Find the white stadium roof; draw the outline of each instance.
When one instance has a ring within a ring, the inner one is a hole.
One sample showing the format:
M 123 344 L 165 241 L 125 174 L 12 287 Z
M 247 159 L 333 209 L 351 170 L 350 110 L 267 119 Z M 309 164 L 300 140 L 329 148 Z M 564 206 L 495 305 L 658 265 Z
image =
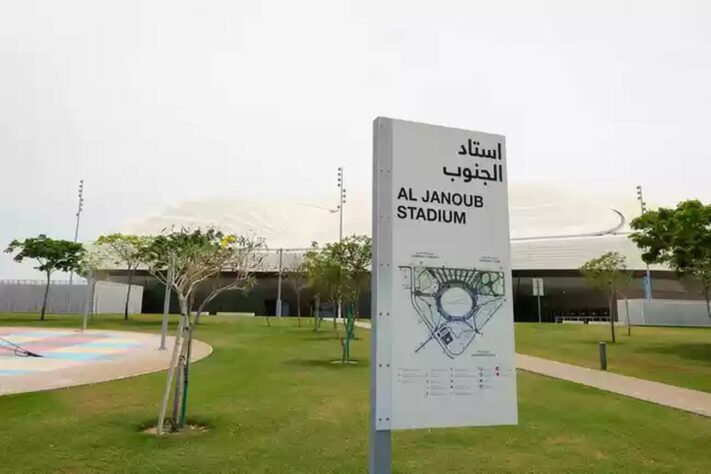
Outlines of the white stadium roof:
M 586 261 L 608 251 L 617 251 L 626 257 L 629 269 L 645 269 L 638 249 L 627 237 L 629 221 L 638 214 L 638 205 L 633 196 L 606 193 L 604 197 L 570 187 L 566 188 L 559 185 L 515 185 L 510 186 L 510 206 L 513 268 L 517 270 L 558 270 L 578 268 Z M 265 238 L 270 249 L 307 249 L 314 241 L 321 244 L 338 239 L 338 214 L 335 210 L 336 203 L 324 199 L 302 198 L 263 200 L 220 198 L 186 202 L 175 206 L 158 215 L 125 225 L 122 231 L 143 234 L 155 234 L 173 226 L 185 226 L 192 227 L 214 225 L 228 232 L 241 233 L 251 231 Z M 349 196 L 344 215 L 344 235 L 357 234 L 371 234 L 370 196 Z M 266 268 L 277 266 L 276 258 L 268 258 Z M 295 259 L 302 252 L 292 251 Z M 621 227 L 621 214 L 625 220 Z M 614 229 L 615 233 L 605 233 Z
M 613 235 L 521 241 L 512 241 L 512 264 L 514 270 L 554 270 L 577 269 L 587 261 L 609 251 L 616 251 L 625 257 L 628 268 L 638 270 L 646 268 L 639 251 L 626 235 L 617 234 Z M 650 267 L 656 270 L 666 270 L 666 268 L 658 266 Z

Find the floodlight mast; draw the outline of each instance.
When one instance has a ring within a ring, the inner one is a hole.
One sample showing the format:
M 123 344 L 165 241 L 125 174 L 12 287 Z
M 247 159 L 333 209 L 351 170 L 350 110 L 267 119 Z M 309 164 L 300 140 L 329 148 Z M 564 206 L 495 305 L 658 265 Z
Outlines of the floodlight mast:
M 652 294 L 651 274 L 649 264 L 645 262 L 646 268 L 646 279 L 644 287 L 645 297 L 648 301 L 649 300 L 653 299 Z M 639 201 L 640 205 L 641 214 L 644 215 L 647 211 L 647 206 L 643 196 L 642 186 L 637 184 L 636 188 L 637 196 L 637 200 Z
M 278 251 L 278 281 L 277 292 L 276 309 L 275 313 L 277 317 L 282 317 L 282 273 L 283 269 L 282 265 L 283 257 L 283 250 L 281 247 Z
M 344 178 L 343 167 L 338 167 L 338 177 L 339 199 L 339 203 L 337 207 L 339 211 L 339 242 L 341 242 L 343 238 L 343 211 L 344 205 L 346 201 L 346 190 L 344 187 Z
M 344 187 L 344 171 L 341 165 L 338 169 L 338 177 L 339 199 L 338 209 L 339 211 L 339 244 L 343 239 L 343 215 L 344 205 L 346 201 L 346 190 Z M 339 298 L 337 310 L 337 318 L 342 320 L 342 302 L 340 296 Z M 339 284 L 339 294 L 340 292 L 340 282 Z
M 80 222 L 80 218 L 83 207 L 83 191 L 84 181 L 82 178 L 79 183 L 78 192 L 78 206 L 76 214 L 75 213 L 76 219 L 74 237 L 74 243 L 76 243 L 78 239 L 78 234 Z M 69 283 L 72 284 L 73 282 L 73 270 L 69 277 Z
M 339 227 L 338 240 L 340 243 L 343 239 L 343 213 L 344 205 L 346 202 L 346 190 L 343 185 L 344 181 L 343 167 L 339 166 L 337 170 L 337 175 L 338 179 L 337 184 L 339 191 L 339 197 L 338 204 L 335 209 L 328 208 L 316 205 L 306 204 L 305 205 L 327 211 L 331 214 L 338 212 L 339 214 Z M 337 304 L 337 317 L 342 318 L 342 307 L 340 298 Z M 281 293 L 281 262 L 280 265 L 277 292 L 279 296 Z M 280 262 L 281 260 L 281 253 L 284 249 L 280 249 Z M 278 304 L 278 309 L 279 307 L 279 301 Z

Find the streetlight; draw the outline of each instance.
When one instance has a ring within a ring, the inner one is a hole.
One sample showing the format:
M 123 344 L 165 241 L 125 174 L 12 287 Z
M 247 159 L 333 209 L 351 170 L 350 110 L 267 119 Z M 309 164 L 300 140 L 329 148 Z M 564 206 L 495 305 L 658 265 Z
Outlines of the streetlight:
M 83 191 L 84 181 L 82 178 L 79 183 L 78 192 L 78 206 L 77 211 L 75 215 L 76 216 L 76 220 L 74 238 L 74 243 L 76 243 L 78 239 L 78 235 L 80 220 L 81 213 L 83 208 Z M 70 274 L 69 280 L 70 286 L 73 281 L 73 270 Z
M 645 262 L 646 266 L 646 272 L 644 288 L 645 296 L 647 300 L 652 300 L 651 272 L 650 274 L 649 264 Z M 636 187 L 637 198 L 640 204 L 640 209 L 643 216 L 647 211 L 647 206 L 644 200 L 642 188 L 639 184 Z

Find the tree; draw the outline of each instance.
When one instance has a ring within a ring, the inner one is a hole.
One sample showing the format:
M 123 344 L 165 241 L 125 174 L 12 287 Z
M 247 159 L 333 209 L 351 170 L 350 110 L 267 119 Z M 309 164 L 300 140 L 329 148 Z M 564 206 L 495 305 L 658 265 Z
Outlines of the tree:
M 83 244 L 69 241 L 49 238 L 45 234 L 41 234 L 37 237 L 21 240 L 13 240 L 6 249 L 5 253 L 13 253 L 17 252 L 13 258 L 16 262 L 21 262 L 25 259 L 35 259 L 39 264 L 34 268 L 46 274 L 46 283 L 41 311 L 40 319 L 44 321 L 48 297 L 51 275 L 55 271 L 69 272 L 78 270 L 80 261 L 84 253 Z
M 301 296 L 303 292 L 309 285 L 308 275 L 306 271 L 305 263 L 294 256 L 292 256 L 286 265 L 285 275 L 287 282 L 294 292 L 296 296 L 297 316 L 297 323 L 298 327 L 301 327 Z
M 116 233 L 98 237 L 97 244 L 104 246 L 112 256 L 115 264 L 126 266 L 128 273 L 128 284 L 125 302 L 124 319 L 128 320 L 130 297 L 132 285 L 136 270 L 140 264 L 143 247 L 146 242 L 146 238 L 141 236 L 126 234 Z
M 319 330 L 322 319 L 320 315 L 320 304 L 323 299 L 335 306 L 340 296 L 339 282 L 341 278 L 341 269 L 339 263 L 334 257 L 334 253 L 331 249 L 332 244 L 327 244 L 325 248 L 319 249 L 316 243 L 314 242 L 311 249 L 305 253 L 303 265 L 304 271 L 306 272 L 308 284 L 314 291 L 317 303 L 316 316 L 314 322 L 314 332 Z M 335 315 L 334 318 L 334 329 L 337 330 L 335 324 Z
M 626 268 L 625 258 L 617 252 L 608 252 L 598 257 L 588 261 L 579 269 L 591 286 L 597 289 L 607 292 L 610 317 L 611 337 L 612 343 L 616 342 L 615 328 L 614 323 L 617 315 L 616 292 L 626 286 L 630 279 L 630 275 Z
M 358 303 L 364 283 L 366 282 L 370 274 L 372 258 L 372 239 L 365 235 L 353 235 L 344 239 L 341 244 L 343 254 L 342 258 L 344 285 L 346 291 L 351 297 L 350 301 L 354 306 L 354 313 L 356 320 L 360 316 L 358 307 Z
M 334 321 L 334 329 L 342 349 L 342 362 L 347 364 L 350 360 L 350 342 L 355 339 L 355 321 L 358 317 L 358 304 L 363 284 L 369 273 L 372 257 L 372 242 L 369 237 L 352 235 L 339 242 L 327 244 L 320 250 L 315 248 L 306 253 L 304 265 L 311 286 L 317 291 L 317 295 L 327 297 L 334 305 L 340 300 L 344 302 L 347 309 L 344 313 L 345 333 L 343 337 L 340 333 Z
M 643 252 L 642 257 L 647 264 L 666 264 L 681 276 L 693 279 L 700 284 L 706 301 L 707 313 L 711 319 L 711 305 L 709 301 L 711 290 L 711 205 L 705 205 L 697 200 L 688 200 L 678 204 L 676 208 L 661 208 L 645 213 L 631 222 L 631 227 L 635 230 L 630 237 Z
M 257 252 L 264 247 L 263 241 L 252 236 L 242 236 L 227 234 L 213 228 L 192 230 L 183 228 L 150 239 L 143 247 L 140 260 L 147 266 L 149 272 L 165 285 L 169 285 L 176 294 L 181 312 L 181 318 L 175 342 L 157 426 L 158 435 L 162 433 L 171 386 L 174 390 L 171 429 L 176 431 L 182 428 L 186 417 L 191 347 L 194 333 L 201 316 L 210 302 L 223 292 L 238 290 L 247 292 L 255 283 L 252 273 L 261 262 L 261 255 Z M 200 297 L 198 291 L 206 282 L 210 288 Z M 173 388 L 173 376 L 178 374 Z M 172 265 L 172 272 L 167 271 Z
M 342 340 L 344 354 L 342 358 L 344 363 L 350 362 L 350 342 L 355 339 L 355 323 L 359 318 L 359 310 L 358 305 L 360 298 L 362 287 L 369 274 L 372 258 L 372 239 L 364 235 L 352 235 L 333 245 L 332 250 L 341 268 L 340 292 L 346 308 L 344 316 L 344 321 L 346 332 L 345 336 Z

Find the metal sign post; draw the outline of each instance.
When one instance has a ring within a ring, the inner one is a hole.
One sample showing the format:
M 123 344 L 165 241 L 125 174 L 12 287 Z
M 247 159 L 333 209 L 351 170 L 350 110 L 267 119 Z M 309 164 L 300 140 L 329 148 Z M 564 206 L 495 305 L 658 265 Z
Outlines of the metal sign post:
M 539 325 L 540 324 L 542 323 L 541 306 L 541 297 L 542 296 L 538 295 L 537 300 L 538 318 Z
M 374 121 L 373 249 L 372 288 L 370 474 L 385 474 L 391 471 L 391 430 L 517 424 L 516 382 L 505 147 L 503 136 L 383 118 Z
M 541 297 L 544 296 L 544 286 L 542 278 L 532 278 L 532 283 L 533 295 L 538 297 L 537 298 L 538 315 L 538 319 L 539 325 L 542 321 L 541 304 Z

